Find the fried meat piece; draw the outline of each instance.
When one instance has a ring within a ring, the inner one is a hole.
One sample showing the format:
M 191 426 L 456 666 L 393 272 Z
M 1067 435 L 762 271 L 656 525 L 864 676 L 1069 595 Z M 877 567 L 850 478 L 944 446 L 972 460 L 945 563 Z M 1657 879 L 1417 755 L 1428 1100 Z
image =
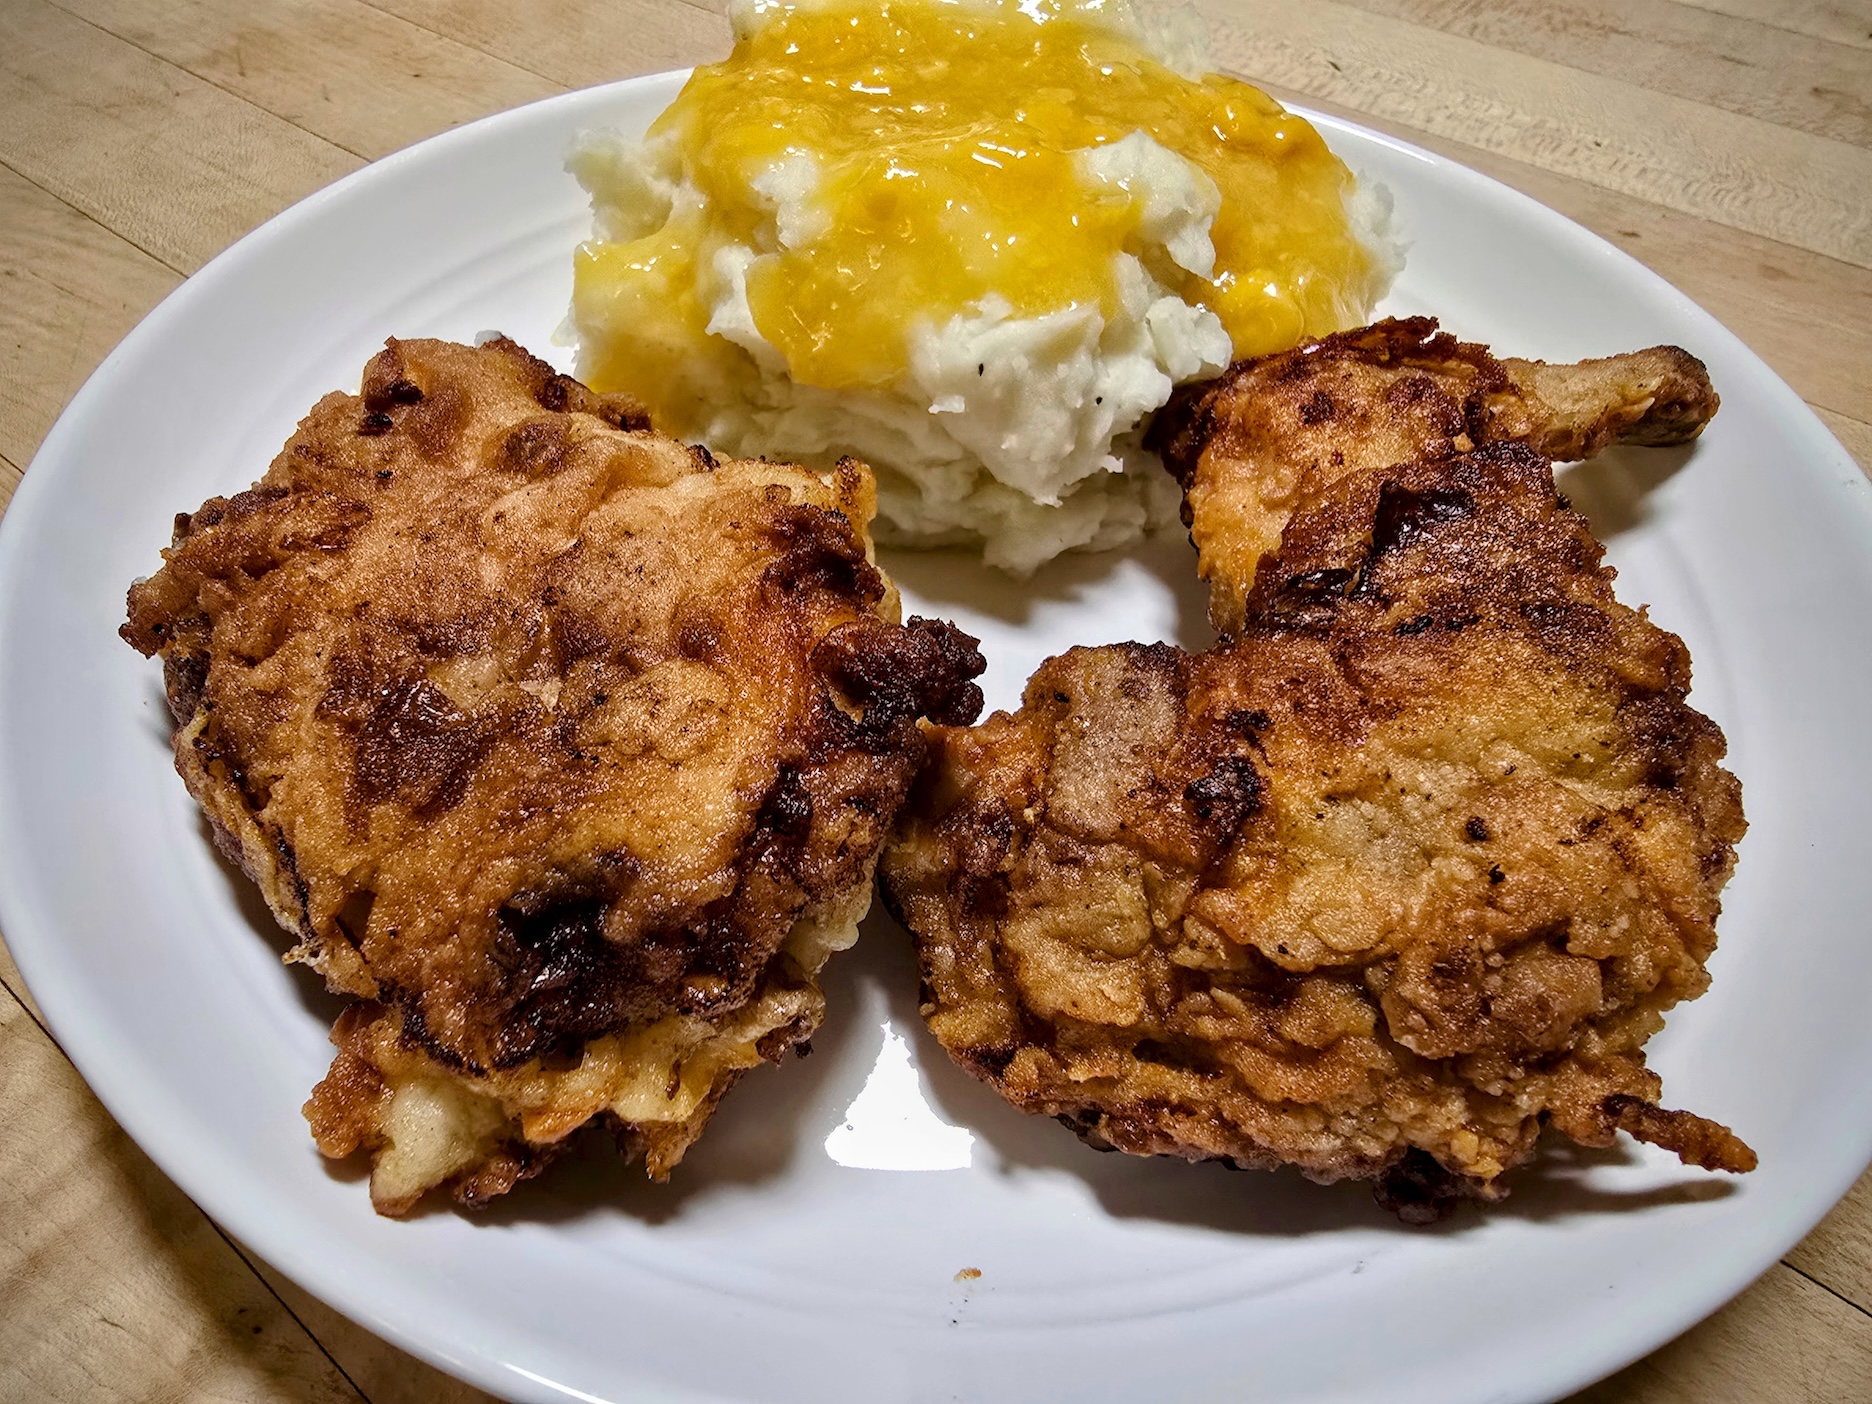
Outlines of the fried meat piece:
M 248 871 L 298 945 L 290 952 L 356 1000 L 335 1027 L 336 1059 L 305 1108 L 319 1147 L 334 1158 L 368 1150 L 377 1209 L 398 1215 L 439 1184 L 474 1205 L 538 1171 L 575 1128 L 601 1117 L 664 1178 L 741 1072 L 806 1040 L 822 1017 L 819 967 L 856 938 L 878 851 L 925 752 L 918 716 L 966 723 L 980 707 L 974 643 L 944 624 L 898 621 L 897 595 L 869 558 L 870 473 L 849 460 L 827 475 L 765 461 L 722 462 L 653 433 L 629 401 L 594 394 L 506 340 L 480 347 L 394 340 L 365 367 L 361 395 L 325 396 L 253 488 L 180 517 L 161 571 L 130 589 L 126 640 L 163 660 L 179 769 L 226 853 Z
M 1694 439 L 1719 406 L 1702 363 L 1679 348 L 1666 346 L 1570 365 L 1494 358 L 1484 346 L 1459 341 L 1425 316 L 1357 328 L 1287 352 L 1236 363 L 1221 378 L 1180 389 L 1155 419 L 1149 440 L 1184 489 L 1184 518 L 1199 553 L 1199 574 L 1210 583 L 1210 619 L 1224 635 L 1238 630 L 1260 558 L 1276 549 L 1289 514 L 1347 473 L 1460 453 L 1489 442 L 1517 442 L 1559 461 L 1589 458 L 1615 442 L 1663 446 Z
M 1708 1168 L 1748 1170 L 1754 1154 L 1723 1126 L 1657 1105 L 1662 1090 L 1641 1049 L 1671 1006 L 1704 991 L 1718 909 L 1745 823 L 1719 728 L 1686 704 L 1690 664 L 1682 643 L 1618 601 L 1584 520 L 1559 504 L 1546 459 L 1516 444 L 1342 477 L 1288 523 L 1279 553 L 1262 565 L 1239 637 L 1201 655 L 1158 644 L 1075 649 L 1041 665 L 1017 714 L 933 732 L 932 760 L 880 868 L 888 903 L 918 938 L 926 1020 L 953 1058 L 1020 1108 L 1058 1117 L 1093 1145 L 1256 1167 L 1294 1164 L 1317 1180 L 1367 1176 L 1405 1218 L 1431 1219 L 1460 1197 L 1499 1198 L 1502 1172 L 1528 1157 L 1545 1122 L 1586 1146 L 1608 1146 L 1619 1128 Z

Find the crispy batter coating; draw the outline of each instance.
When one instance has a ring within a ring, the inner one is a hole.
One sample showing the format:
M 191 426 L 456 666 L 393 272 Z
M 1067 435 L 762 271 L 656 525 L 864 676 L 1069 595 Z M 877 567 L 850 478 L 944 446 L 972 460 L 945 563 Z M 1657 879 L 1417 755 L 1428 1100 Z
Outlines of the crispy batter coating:
M 935 732 L 931 764 L 880 867 L 888 902 L 918 938 L 927 1022 L 955 1060 L 1022 1108 L 1059 1117 L 1093 1145 L 1261 1167 L 1292 1163 L 1313 1178 L 1376 1177 L 1381 1200 L 1414 1220 L 1433 1219 L 1459 1197 L 1498 1198 L 1502 1172 L 1530 1156 L 1543 1123 L 1596 1147 L 1622 1129 L 1709 1168 L 1751 1169 L 1755 1156 L 1723 1126 L 1656 1105 L 1661 1089 L 1641 1050 L 1672 1004 L 1699 995 L 1743 818 L 1720 730 L 1686 704 L 1690 662 L 1680 641 L 1618 602 L 1585 521 L 1559 504 L 1547 460 L 1520 445 L 1494 444 L 1469 453 L 1343 476 L 1288 522 L 1279 553 L 1262 565 L 1239 637 L 1199 656 L 1163 644 L 1079 648 L 1041 665 L 1017 714 Z
M 257 486 L 180 518 L 162 570 L 131 589 L 125 639 L 164 660 L 178 768 L 226 851 L 254 877 L 304 960 L 357 1000 L 333 1031 L 340 1052 L 306 1108 L 319 1147 L 332 1157 L 368 1150 L 378 1210 L 401 1214 L 437 1184 L 476 1204 L 540 1169 L 574 1128 L 607 1117 L 660 1179 L 675 1165 L 740 1072 L 807 1039 L 824 1011 L 816 971 L 856 937 L 878 851 L 924 754 L 918 716 L 965 723 L 979 710 L 981 659 L 965 635 L 925 620 L 899 625 L 896 593 L 869 560 L 870 473 L 849 460 L 828 476 L 768 461 L 723 462 L 652 433 L 631 402 L 595 394 L 504 340 L 481 347 L 394 340 L 365 367 L 361 393 L 321 399 Z
M 1199 574 L 1211 584 L 1210 619 L 1224 635 L 1237 631 L 1260 557 L 1276 549 L 1290 513 L 1345 474 L 1468 451 L 1485 443 L 1518 441 L 1555 460 L 1586 459 L 1615 442 L 1665 446 L 1695 438 L 1719 405 L 1702 363 L 1679 348 L 1666 346 L 1570 365 L 1494 358 L 1484 346 L 1459 342 L 1426 316 L 1358 328 L 1287 352 L 1236 363 L 1220 379 L 1182 388 L 1156 418 L 1149 440 L 1184 487 L 1184 518 L 1199 552 Z

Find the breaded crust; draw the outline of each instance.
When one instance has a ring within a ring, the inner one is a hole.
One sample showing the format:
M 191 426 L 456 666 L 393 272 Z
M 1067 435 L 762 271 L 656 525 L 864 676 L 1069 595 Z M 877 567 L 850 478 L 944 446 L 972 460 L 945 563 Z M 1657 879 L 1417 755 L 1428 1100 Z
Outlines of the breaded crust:
M 1497 1198 L 1504 1172 L 1531 1154 L 1543 1123 L 1596 1147 L 1623 1129 L 1709 1168 L 1751 1169 L 1755 1156 L 1723 1126 L 1657 1105 L 1661 1089 L 1641 1050 L 1669 1007 L 1704 990 L 1720 900 L 1745 823 L 1719 729 L 1686 703 L 1690 662 L 1680 641 L 1618 602 L 1585 521 L 1559 504 L 1546 459 L 1513 444 L 1343 477 L 1289 522 L 1278 554 L 1262 564 L 1239 637 L 1199 656 L 1163 644 L 1079 648 L 1041 665 L 1018 713 L 935 733 L 931 762 L 880 868 L 887 900 L 918 939 L 926 1020 L 954 1059 L 1023 1109 L 1059 1117 L 1093 1144 L 1260 1168 L 1293 1163 L 1314 1179 L 1377 1178 L 1381 1199 L 1409 1218 L 1432 1218 L 1460 1197 Z
M 253 489 L 180 517 L 161 572 L 131 588 L 125 639 L 164 661 L 178 769 L 210 818 L 220 845 L 255 878 L 302 959 L 359 1001 L 333 1032 L 340 1051 L 306 1110 L 325 1153 L 371 1152 L 376 1206 L 397 1214 L 438 1183 L 477 1203 L 538 1169 L 578 1125 L 608 1118 L 664 1177 L 737 1075 L 809 1037 L 824 1007 L 814 976 L 828 955 L 853 941 L 878 851 L 924 753 L 918 717 L 968 721 L 980 707 L 974 643 L 945 624 L 898 621 L 896 593 L 869 559 L 870 472 L 850 460 L 828 475 L 765 461 L 721 461 L 650 432 L 630 401 L 594 393 L 500 339 L 482 347 L 394 340 L 364 368 L 361 394 L 324 397 Z
M 1198 573 L 1211 584 L 1210 619 L 1224 635 L 1238 629 L 1260 557 L 1276 549 L 1291 513 L 1345 474 L 1425 459 L 1444 458 L 1495 441 L 1521 443 L 1554 460 L 1587 459 L 1615 442 L 1662 446 L 1695 438 L 1720 404 L 1701 362 L 1681 349 L 1666 346 L 1569 365 L 1496 358 L 1485 348 L 1441 332 L 1431 317 L 1390 320 L 1325 338 L 1292 351 L 1237 363 L 1216 380 L 1180 388 L 1156 417 L 1148 441 L 1184 488 L 1184 519 L 1199 552 Z

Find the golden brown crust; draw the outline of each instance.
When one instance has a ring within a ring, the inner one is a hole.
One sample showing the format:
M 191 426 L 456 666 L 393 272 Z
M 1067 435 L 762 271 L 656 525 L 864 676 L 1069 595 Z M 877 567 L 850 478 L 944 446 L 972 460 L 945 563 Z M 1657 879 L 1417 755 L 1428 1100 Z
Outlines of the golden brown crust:
M 881 866 L 888 901 L 919 939 L 925 1017 L 951 1055 L 1022 1108 L 1062 1118 L 1086 1139 L 1135 1153 L 1298 1166 L 1315 1178 L 1385 1177 L 1382 1197 L 1410 1218 L 1433 1214 L 1459 1197 L 1498 1197 L 1502 1172 L 1530 1155 L 1543 1122 L 1594 1145 L 1620 1127 L 1705 1164 L 1745 1170 L 1753 1158 L 1723 1127 L 1655 1106 L 1661 1088 L 1641 1052 L 1667 1008 L 1704 990 L 1719 901 L 1745 823 L 1719 729 L 1687 705 L 1688 660 L 1681 642 L 1617 602 L 1585 521 L 1559 505 L 1546 459 L 1513 444 L 1343 477 L 1291 519 L 1278 554 L 1262 565 L 1239 638 L 1198 656 L 1162 644 L 1077 649 L 1041 665 L 1017 714 L 933 732 L 932 760 Z
M 1515 442 L 1560 461 L 1589 457 L 1616 441 L 1655 445 L 1692 440 L 1720 403 L 1700 362 L 1677 347 L 1663 347 L 1572 365 L 1497 359 L 1485 348 L 1441 332 L 1431 317 L 1386 320 L 1271 356 L 1236 363 L 1219 379 L 1182 388 L 1156 417 L 1149 440 L 1185 489 L 1184 516 L 1199 552 L 1199 572 L 1211 587 L 1210 617 L 1221 633 L 1235 632 L 1261 556 L 1276 549 L 1290 513 L 1346 474 L 1412 461 L 1444 458 L 1488 443 Z
M 870 473 L 850 460 L 828 475 L 766 461 L 722 461 L 649 432 L 629 400 L 594 393 L 499 339 L 479 349 L 431 341 L 392 342 L 365 368 L 361 396 L 327 395 L 253 488 L 181 518 L 161 572 L 131 589 L 125 639 L 164 660 L 180 773 L 310 963 L 372 1010 L 334 1031 L 341 1052 L 308 1112 L 327 1151 L 382 1150 L 399 1118 L 417 1135 L 417 1084 L 436 1084 L 426 1124 L 448 1122 L 480 1148 L 444 1175 L 470 1203 L 506 1188 L 583 1120 L 635 1105 L 655 1172 L 667 1172 L 739 1069 L 809 1036 L 821 1009 L 812 975 L 861 914 L 873 862 L 923 752 L 918 716 L 967 721 L 980 704 L 973 644 L 944 624 L 898 623 L 895 592 L 869 559 Z M 662 1106 L 629 1081 L 649 1057 L 673 1060 L 682 1075 Z M 432 1161 L 378 1196 L 390 1213 L 411 1204 Z

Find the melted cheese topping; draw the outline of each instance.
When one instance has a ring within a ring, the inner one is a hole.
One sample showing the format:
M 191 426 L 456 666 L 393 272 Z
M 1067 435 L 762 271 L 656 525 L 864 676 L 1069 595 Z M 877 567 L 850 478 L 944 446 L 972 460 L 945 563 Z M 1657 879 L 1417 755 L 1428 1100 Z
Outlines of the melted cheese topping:
M 648 137 L 675 143 L 685 184 L 705 197 L 678 199 L 661 229 L 630 242 L 586 244 L 576 266 L 579 319 L 632 328 L 586 370 L 598 389 L 628 386 L 649 397 L 674 360 L 712 342 L 716 357 L 734 353 L 709 331 L 709 308 L 726 279 L 743 278 L 755 330 L 780 356 L 794 382 L 837 390 L 888 387 L 906 374 L 911 326 L 944 322 L 999 298 L 1019 317 L 1098 303 L 1109 316 L 1119 296 L 1118 256 L 1143 252 L 1153 278 L 1221 319 L 1237 357 L 1270 352 L 1362 320 L 1375 276 L 1372 256 L 1352 233 L 1345 209 L 1353 178 L 1309 124 L 1248 84 L 1215 74 L 1194 82 L 1168 69 L 1108 21 L 1100 0 L 986 0 L 969 4 L 887 0 L 866 5 L 766 6 L 725 63 L 699 68 Z M 1164 240 L 1132 161 L 1100 157 L 1139 131 L 1197 168 L 1186 176 L 1220 204 L 1209 227 Z

